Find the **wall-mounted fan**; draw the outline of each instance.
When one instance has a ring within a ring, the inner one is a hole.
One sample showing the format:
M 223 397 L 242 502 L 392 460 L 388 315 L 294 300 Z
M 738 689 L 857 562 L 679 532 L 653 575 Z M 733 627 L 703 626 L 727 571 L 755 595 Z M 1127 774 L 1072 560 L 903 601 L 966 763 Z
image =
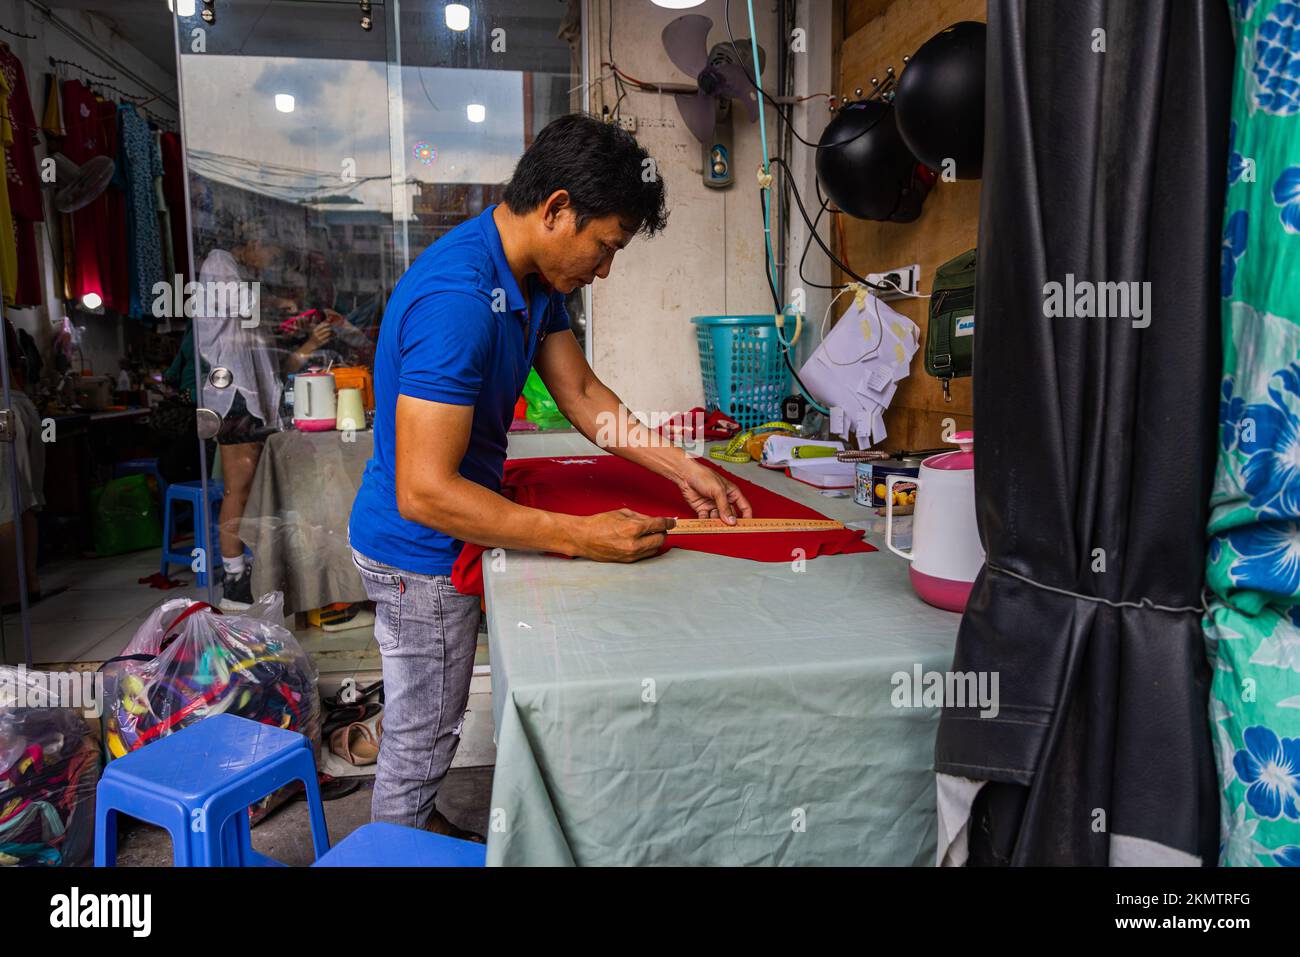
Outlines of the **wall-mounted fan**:
M 102 194 L 114 176 L 116 163 L 108 156 L 96 156 L 79 166 L 60 152 L 53 155 L 55 163 L 57 187 L 53 199 L 55 209 L 62 213 L 71 213 L 88 205 Z
M 706 42 L 714 21 L 703 15 L 684 15 L 672 21 L 663 29 L 662 40 L 666 53 L 675 66 L 696 79 L 697 92 L 676 94 L 675 99 L 680 115 L 690 131 L 703 145 L 704 184 L 714 188 L 723 188 L 732 184 L 731 100 L 739 101 L 751 123 L 757 120 L 759 108 L 758 95 L 748 77 L 756 75 L 749 38 L 737 39 L 734 47 L 730 42 L 718 43 L 710 49 Z M 760 47 L 757 74 L 761 74 L 765 63 L 765 53 Z

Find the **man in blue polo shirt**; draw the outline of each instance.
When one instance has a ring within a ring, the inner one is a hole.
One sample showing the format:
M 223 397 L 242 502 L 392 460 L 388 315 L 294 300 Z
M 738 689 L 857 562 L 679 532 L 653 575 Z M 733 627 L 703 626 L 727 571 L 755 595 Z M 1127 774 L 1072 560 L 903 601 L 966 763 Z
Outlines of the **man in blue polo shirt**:
M 435 797 L 455 752 L 469 691 L 480 616 L 479 598 L 460 594 L 451 584 L 450 571 L 463 543 L 558 553 L 602 561 L 632 562 L 656 554 L 674 520 L 619 510 L 576 519 L 518 505 L 499 494 L 513 409 L 531 366 L 535 367 L 564 415 L 587 439 L 621 436 L 627 445 L 604 447 L 675 482 L 697 515 L 733 520 L 753 513 L 735 485 L 649 434 L 592 371 L 570 328 L 563 296 L 609 273 L 614 256 L 639 232 L 653 237 L 665 224 L 664 188 L 652 161 L 629 132 L 591 117 L 570 114 L 547 125 L 520 159 L 502 203 L 457 227 L 418 257 L 398 283 L 384 313 L 374 371 L 375 406 L 374 451 L 352 509 L 349 534 L 355 562 L 376 608 L 375 634 L 383 659 L 385 713 L 371 818 L 470 837 L 436 812 Z

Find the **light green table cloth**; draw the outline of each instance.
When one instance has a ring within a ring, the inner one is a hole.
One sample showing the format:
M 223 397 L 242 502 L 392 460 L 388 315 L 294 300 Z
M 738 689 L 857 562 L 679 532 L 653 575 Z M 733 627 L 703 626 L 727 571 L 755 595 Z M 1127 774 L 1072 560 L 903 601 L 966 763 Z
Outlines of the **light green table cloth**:
M 834 498 L 752 464 L 729 466 L 738 474 L 843 521 L 874 521 L 866 537 L 880 552 L 818 558 L 797 568 L 676 550 L 630 566 L 512 552 L 484 556 L 497 753 L 487 854 L 490 865 L 753 865 L 932 865 L 936 841 L 935 783 L 932 768 L 938 709 L 894 707 L 892 675 L 949 669 L 960 616 L 932 608 L 914 597 L 905 562 L 884 549 L 883 521 L 848 498 Z M 511 456 L 601 454 L 579 435 L 511 436 Z

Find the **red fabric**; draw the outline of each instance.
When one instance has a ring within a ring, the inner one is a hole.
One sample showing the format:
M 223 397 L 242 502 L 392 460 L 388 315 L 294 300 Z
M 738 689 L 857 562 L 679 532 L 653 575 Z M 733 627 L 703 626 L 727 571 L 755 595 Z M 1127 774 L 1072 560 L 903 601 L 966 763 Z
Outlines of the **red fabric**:
M 111 240 L 101 251 L 101 269 L 105 271 L 109 279 L 104 297 L 104 304 L 107 309 L 124 317 L 130 313 L 129 236 L 127 227 L 126 194 L 122 185 L 125 181 L 125 169 L 118 149 L 119 133 L 117 104 L 109 99 L 97 103 L 107 154 L 117 162 L 116 176 L 101 199 L 107 202 L 107 229 Z
M 704 407 L 695 407 L 685 413 L 676 413 L 659 426 L 659 431 L 675 440 L 689 441 L 698 438 L 695 434 L 698 417 L 703 420 L 703 440 L 720 440 L 729 439 L 741 430 L 740 424 L 728 418 L 719 410 L 714 410 L 706 415 Z
M 88 293 L 97 294 L 107 306 L 111 293 L 107 247 L 113 242 L 108 226 L 108 200 L 102 195 L 93 202 L 71 214 L 74 236 L 71 292 L 74 299 L 79 300 Z M 79 81 L 65 81 L 61 87 L 65 125 L 63 152 L 74 163 L 81 165 L 96 155 L 111 155 L 95 94 Z M 118 243 L 124 242 L 124 237 L 118 237 Z
M 0 67 L 10 88 L 10 118 L 13 129 L 13 143 L 5 146 L 7 186 L 14 225 L 18 267 L 18 284 L 13 296 L 16 306 L 37 306 L 42 302 L 34 223 L 44 219 L 40 183 L 35 162 L 34 145 L 38 140 L 36 123 L 22 63 L 8 47 L 0 45 Z
M 675 484 L 613 454 L 587 457 L 514 459 L 506 461 L 502 493 L 522 505 L 566 514 L 589 515 L 625 507 L 650 516 L 695 518 Z M 863 531 L 843 530 L 758 534 L 669 535 L 664 551 L 673 547 L 765 562 L 790 562 L 795 548 L 802 548 L 808 560 L 822 555 L 871 552 L 877 549 L 862 541 Z M 786 518 L 821 519 L 826 517 L 817 511 L 725 471 L 703 458 L 696 461 L 719 472 L 736 484 L 751 505 L 755 518 Z M 482 595 L 483 589 L 480 557 L 486 548 L 467 542 L 452 569 L 452 584 L 463 594 Z

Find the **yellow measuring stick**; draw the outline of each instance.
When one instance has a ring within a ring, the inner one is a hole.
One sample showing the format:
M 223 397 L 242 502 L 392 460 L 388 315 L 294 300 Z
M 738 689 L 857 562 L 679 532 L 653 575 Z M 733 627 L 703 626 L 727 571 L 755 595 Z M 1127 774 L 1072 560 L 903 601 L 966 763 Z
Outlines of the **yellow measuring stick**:
M 675 527 L 667 531 L 667 535 L 680 534 L 749 533 L 774 532 L 814 531 L 844 529 L 843 523 L 835 520 L 821 519 L 738 518 L 735 525 L 728 525 L 720 519 L 682 519 L 678 518 Z

